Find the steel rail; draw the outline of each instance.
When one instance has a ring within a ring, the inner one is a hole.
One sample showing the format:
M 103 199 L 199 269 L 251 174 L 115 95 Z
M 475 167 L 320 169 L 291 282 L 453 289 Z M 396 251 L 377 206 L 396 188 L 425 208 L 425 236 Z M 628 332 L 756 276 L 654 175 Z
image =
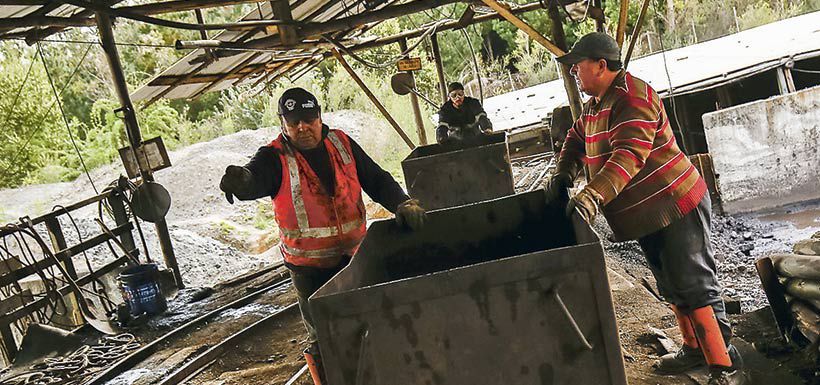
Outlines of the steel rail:
M 137 350 L 99 374 L 84 385 L 101 385 L 114 378 L 127 370 L 132 368 L 159 350 L 160 345 L 179 336 L 184 336 L 193 329 L 217 317 L 224 311 L 230 309 L 240 308 L 252 302 L 262 295 L 272 290 L 286 285 L 290 283 L 291 279 L 283 274 L 276 281 L 228 304 L 202 315 L 171 331 L 159 338 Z
M 231 347 L 229 345 L 259 329 L 262 329 L 273 321 L 278 319 L 280 315 L 290 312 L 298 308 L 298 303 L 293 303 L 259 320 L 239 331 L 229 336 L 210 348 L 200 354 L 179 368 L 170 375 L 159 382 L 155 385 L 174 385 L 183 383 L 199 374 L 203 369 L 225 353 L 226 350 Z

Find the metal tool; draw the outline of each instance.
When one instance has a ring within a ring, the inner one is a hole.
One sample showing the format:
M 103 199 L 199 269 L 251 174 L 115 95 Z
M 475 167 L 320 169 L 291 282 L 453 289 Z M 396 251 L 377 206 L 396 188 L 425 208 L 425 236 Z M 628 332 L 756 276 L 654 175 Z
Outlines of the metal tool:
M 155 223 L 163 219 L 170 209 L 171 199 L 169 192 L 161 184 L 147 180 L 137 187 L 132 196 L 131 201 L 131 205 L 134 212 L 139 218 L 149 222 Z
M 411 74 L 412 73 L 403 72 L 395 74 L 391 78 L 391 87 L 395 93 L 402 95 L 406 95 L 411 92 L 421 98 L 437 110 L 440 106 L 433 102 L 428 97 L 421 93 L 416 88 L 415 80 Z

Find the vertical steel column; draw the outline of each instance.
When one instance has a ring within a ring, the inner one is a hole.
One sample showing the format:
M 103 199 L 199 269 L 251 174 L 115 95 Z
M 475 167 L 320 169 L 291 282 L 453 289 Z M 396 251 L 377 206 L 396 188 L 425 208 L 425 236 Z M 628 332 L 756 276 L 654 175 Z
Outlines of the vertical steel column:
M 437 38 L 437 33 L 435 32 L 430 35 L 432 52 L 435 64 L 438 77 L 439 87 L 442 103 L 446 102 L 448 98 L 447 93 L 447 86 L 444 73 L 440 50 Z
M 428 144 L 422 116 L 417 95 L 411 92 L 409 95 L 414 114 L 418 137 L 420 145 L 426 145 Z M 402 52 L 406 51 L 408 47 L 406 38 L 401 38 L 398 42 L 400 49 Z M 409 73 L 415 88 L 415 79 L 413 71 L 405 71 Z M 403 57 L 405 58 L 409 58 L 409 54 Z
M 140 167 L 140 173 L 144 182 L 154 181 L 145 157 L 138 156 L 141 145 L 141 135 L 134 108 L 131 101 L 114 38 L 110 16 L 102 12 L 96 12 L 96 19 L 102 46 L 109 64 L 113 79 L 116 92 L 121 105 L 121 109 L 124 115 L 125 127 L 129 140 L 130 146 Z M 166 222 L 163 218 L 155 223 L 156 229 L 166 266 L 172 271 L 177 288 L 185 288 L 175 255 Z

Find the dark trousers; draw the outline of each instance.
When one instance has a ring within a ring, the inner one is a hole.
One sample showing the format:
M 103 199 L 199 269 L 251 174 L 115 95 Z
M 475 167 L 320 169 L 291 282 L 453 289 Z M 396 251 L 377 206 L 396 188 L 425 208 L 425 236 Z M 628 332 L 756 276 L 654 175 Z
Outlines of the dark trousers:
M 325 269 L 297 266 L 286 264 L 289 269 L 294 288 L 296 289 L 300 311 L 309 336 L 308 343 L 315 343 L 318 341 L 315 326 L 309 305 L 308 298 L 312 295 L 348 264 L 351 259 L 345 258 L 337 267 Z
M 712 247 L 710 242 L 711 220 L 711 203 L 708 193 L 695 209 L 682 218 L 663 228 L 638 240 L 657 283 L 661 295 L 669 302 L 675 305 L 685 314 L 705 306 L 712 306 L 725 341 L 728 344 L 732 334 L 731 326 L 726 315 L 724 302 L 721 297 L 722 288 L 717 279 L 717 270 Z

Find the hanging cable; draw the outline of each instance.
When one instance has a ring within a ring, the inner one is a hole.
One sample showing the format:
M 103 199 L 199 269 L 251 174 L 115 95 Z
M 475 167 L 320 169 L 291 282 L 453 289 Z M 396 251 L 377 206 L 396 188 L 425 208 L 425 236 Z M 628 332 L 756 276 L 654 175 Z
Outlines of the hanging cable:
M 45 111 L 39 122 L 39 125 L 31 131 L 23 144 L 14 155 L 0 175 L 6 176 L 8 171 L 16 164 L 15 162 L 19 156 L 28 145 L 36 134 L 43 128 L 46 115 L 49 113 L 59 98 L 58 96 L 44 111 Z M 75 67 L 69 77 L 62 89 L 59 91 L 60 97 L 70 84 L 72 80 L 77 73 L 83 61 L 80 61 Z
M 30 64 L 22 82 L 15 95 L 13 101 L 10 105 L 5 117 L 0 127 L 5 127 L 5 123 L 7 122 L 10 117 L 12 112 L 16 106 L 22 91 L 26 84 L 32 70 L 35 62 L 36 62 L 36 58 L 34 57 L 36 53 L 35 52 L 32 56 Z
M 60 101 L 61 97 L 57 90 L 52 78 L 40 44 L 37 44 L 37 50 L 41 59 L 50 84 L 53 91 L 67 131 L 71 142 L 74 149 L 79 158 L 82 167 L 96 195 L 99 193 L 89 173 L 81 153 L 76 143 L 66 114 Z M 84 54 L 79 61 L 78 66 L 82 64 L 90 51 L 91 45 L 89 45 Z
M 473 46 L 469 37 L 465 29 L 460 29 L 467 42 L 471 54 L 474 67 L 474 74 L 477 78 L 480 98 L 482 105 L 484 102 L 484 96 L 482 82 L 478 64 Z

